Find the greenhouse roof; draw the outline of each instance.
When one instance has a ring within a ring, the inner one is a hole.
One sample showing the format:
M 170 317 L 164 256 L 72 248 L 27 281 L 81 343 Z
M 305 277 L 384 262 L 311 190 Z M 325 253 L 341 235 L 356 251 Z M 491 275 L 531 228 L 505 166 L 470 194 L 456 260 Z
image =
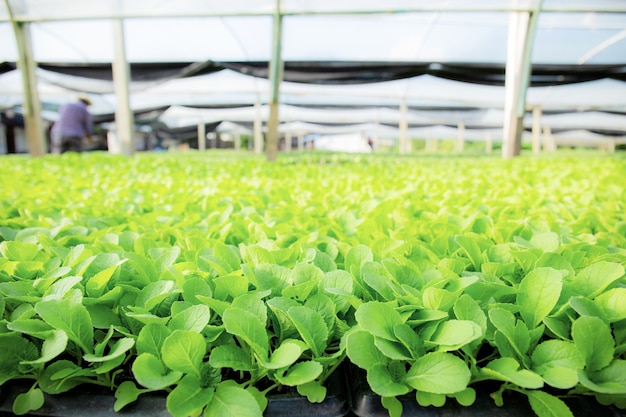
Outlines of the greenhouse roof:
M 125 56 L 131 67 L 129 102 L 133 111 L 172 106 L 224 108 L 269 104 L 276 89 L 272 84 L 271 63 L 275 58 L 274 16 L 282 18 L 280 56 L 285 65 L 278 98 L 281 103 L 305 107 L 346 107 L 346 113 L 355 107 L 398 108 L 404 102 L 411 111 L 441 110 L 436 121 L 453 126 L 469 116 L 447 109 L 504 109 L 506 100 L 506 68 L 511 59 L 511 16 L 527 12 L 537 16 L 529 57 L 530 72 L 526 108 L 541 107 L 544 112 L 573 112 L 576 116 L 572 129 L 597 130 L 597 117 L 586 117 L 595 112 L 611 112 L 613 119 L 607 129 L 617 133 L 626 131 L 626 3 L 622 0 L 453 0 L 442 2 L 407 0 L 374 1 L 370 0 L 234 0 L 228 1 L 184 0 L 173 2 L 158 0 L 131 1 L 105 0 L 79 2 L 72 0 L 8 0 L 0 5 L 0 39 L 15 39 L 13 24 L 29 26 L 34 61 L 38 63 L 38 89 L 42 102 L 62 104 L 82 91 L 92 94 L 95 114 L 112 114 L 118 103 L 110 64 L 116 60 L 115 21 L 123 20 Z M 0 109 L 20 105 L 23 94 L 16 65 L 19 60 L 18 42 L 0 43 Z M 302 120 L 280 120 L 318 123 L 302 111 Z M 180 126 L 189 117 L 170 122 Z M 364 113 L 352 113 L 351 120 Z

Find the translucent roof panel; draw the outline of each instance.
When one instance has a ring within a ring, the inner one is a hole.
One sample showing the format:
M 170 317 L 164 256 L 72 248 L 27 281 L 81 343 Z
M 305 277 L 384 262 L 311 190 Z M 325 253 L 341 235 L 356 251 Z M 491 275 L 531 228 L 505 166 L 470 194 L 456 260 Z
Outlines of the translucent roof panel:
M 283 48 L 283 59 L 288 60 L 328 60 L 423 61 L 504 62 L 506 58 L 506 51 L 508 15 L 504 13 L 453 13 L 423 12 L 385 15 L 327 16 L 289 16 L 284 19 Z
M 127 51 L 128 61 L 139 62 L 162 62 L 166 56 L 168 61 L 203 61 L 207 60 L 220 61 L 266 61 L 270 59 L 272 42 L 272 18 L 268 16 L 257 16 L 253 17 L 221 17 L 133 19 L 125 20 Z

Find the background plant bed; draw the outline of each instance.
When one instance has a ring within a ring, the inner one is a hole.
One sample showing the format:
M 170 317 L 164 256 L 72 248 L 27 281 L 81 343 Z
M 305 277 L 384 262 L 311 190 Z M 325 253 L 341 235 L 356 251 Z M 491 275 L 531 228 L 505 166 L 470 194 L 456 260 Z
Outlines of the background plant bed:
M 476 387 L 476 402 L 470 406 L 462 406 L 453 399 L 448 398 L 444 407 L 423 407 L 418 404 L 414 395 L 407 395 L 398 397 L 403 407 L 402 417 L 528 417 L 536 415 L 530 406 L 526 397 L 515 392 L 508 391 L 504 393 L 504 403 L 503 407 L 498 407 L 489 395 L 489 390 L 484 386 Z M 357 369 L 353 369 L 349 378 L 349 385 L 352 404 L 352 412 L 359 417 L 389 417 L 389 413 L 382 405 L 380 396 L 371 391 L 363 373 Z M 576 396 L 563 399 L 572 411 L 575 417 L 626 417 L 626 410 L 621 410 L 611 406 L 602 406 L 593 397 Z

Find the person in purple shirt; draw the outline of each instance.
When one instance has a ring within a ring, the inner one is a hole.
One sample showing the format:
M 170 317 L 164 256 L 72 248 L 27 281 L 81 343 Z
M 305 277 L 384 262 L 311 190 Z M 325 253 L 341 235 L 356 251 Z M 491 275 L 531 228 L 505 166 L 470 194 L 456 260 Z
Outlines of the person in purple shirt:
M 88 110 L 88 106 L 92 104 L 88 98 L 80 96 L 76 102 L 69 103 L 61 107 L 59 114 L 59 118 L 52 128 L 52 153 L 62 153 L 70 151 L 79 152 L 83 152 L 83 139 L 90 140 L 93 129 L 92 117 Z

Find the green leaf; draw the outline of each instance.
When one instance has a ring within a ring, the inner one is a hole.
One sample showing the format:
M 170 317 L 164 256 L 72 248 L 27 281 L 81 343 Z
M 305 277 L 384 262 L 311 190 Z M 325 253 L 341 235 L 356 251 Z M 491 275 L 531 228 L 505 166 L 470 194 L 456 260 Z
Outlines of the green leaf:
M 595 372 L 589 372 L 579 371 L 579 378 L 582 385 L 591 390 L 598 393 L 624 395 L 626 394 L 626 360 L 616 359 L 611 364 L 599 371 Z
M 576 275 L 572 282 L 573 289 L 580 294 L 590 298 L 594 298 L 600 294 L 613 283 L 624 275 L 624 268 L 621 264 L 608 262 L 604 261 L 600 261 L 592 264 L 585 268 Z
M 210 320 L 210 310 L 208 306 L 201 304 L 197 304 L 185 309 L 174 315 L 168 324 L 168 328 L 173 331 L 176 330 L 185 330 L 197 332 L 201 332 L 206 327 Z
M 241 259 L 239 255 L 237 250 L 233 246 L 227 245 L 217 242 L 214 247 L 214 255 L 221 259 L 229 265 L 232 271 L 240 270 L 241 264 Z
M 172 333 L 165 325 L 159 324 L 150 324 L 146 324 L 140 331 L 136 341 L 136 349 L 138 354 L 145 353 L 149 353 L 160 359 L 161 357 L 161 350 L 164 340 Z
M 184 330 L 175 330 L 164 341 L 161 350 L 161 356 L 164 363 L 171 369 L 179 372 L 192 374 L 199 378 L 201 375 L 201 366 L 203 358 L 207 350 L 206 342 L 200 333 Z
M 234 298 L 247 292 L 249 287 L 249 281 L 247 277 L 233 273 L 234 274 L 224 275 L 213 279 L 215 286 L 214 297 L 221 300 L 226 300 L 230 298 Z
M 37 244 L 24 242 L 14 241 L 4 241 L 0 243 L 0 253 L 4 257 L 11 261 L 18 261 L 22 262 L 31 261 L 35 260 L 35 259 L 39 253 L 39 249 Z
M 569 341 L 555 340 L 548 340 L 539 344 L 534 350 L 531 358 L 533 365 L 532 369 L 542 377 L 546 383 L 554 387 L 564 389 L 573 388 L 578 382 L 578 370 L 583 368 L 585 363 L 575 344 Z
M 91 354 L 86 354 L 82 357 L 87 361 L 92 362 L 106 362 L 114 359 L 119 357 L 123 355 L 133 347 L 135 343 L 135 339 L 124 337 L 126 338 L 121 338 L 116 341 L 111 348 L 108 354 L 102 356 Z
M 113 407 L 115 412 L 119 412 L 123 407 L 136 401 L 137 399 L 142 393 L 148 392 L 151 390 L 140 389 L 136 386 L 134 382 L 130 381 L 125 381 L 120 384 L 116 390 L 114 395 L 116 399 Z
M 565 403 L 561 399 L 546 392 L 542 391 L 529 390 L 525 392 L 528 397 L 531 407 L 538 417 L 574 417 L 573 413 Z
M 192 415 L 197 415 L 212 401 L 214 394 L 214 388 L 211 387 L 207 388 L 202 387 L 199 379 L 191 375 L 186 375 L 167 396 L 166 401 L 167 410 L 175 417 L 186 417 Z
M 536 268 L 526 275 L 522 280 L 519 286 L 517 296 L 516 303 L 520 308 L 520 313 L 529 328 L 534 328 L 552 311 L 560 297 L 562 286 L 562 280 L 560 272 L 552 268 Z
M 375 337 L 374 342 L 376 346 L 384 355 L 393 360 L 408 361 L 413 360 L 412 354 L 406 348 L 402 343 L 398 342 L 390 341 L 379 337 Z
M 308 401 L 311 403 L 319 403 L 323 402 L 326 397 L 327 389 L 316 381 L 311 381 L 306 383 L 298 385 L 296 388 L 298 393 L 303 396 L 306 396 Z
M 476 397 L 476 392 L 473 388 L 469 387 L 464 390 L 457 393 L 453 394 L 454 397 L 460 405 L 468 407 L 474 404 Z
M 556 252 L 559 247 L 560 243 L 558 234 L 554 232 L 549 231 L 547 232 L 535 232 L 530 240 L 532 247 L 539 248 L 546 252 Z
M 18 394 L 15 399 L 13 405 L 12 410 L 15 415 L 24 415 L 32 411 L 38 410 L 43 406 L 44 402 L 44 396 L 42 391 L 38 388 L 32 388 L 25 393 Z
M 83 369 L 75 364 L 67 360 L 58 360 L 51 363 L 45 369 L 39 380 L 39 385 L 43 392 L 50 394 L 57 394 L 65 392 L 84 382 L 84 376 L 90 377 L 96 373 L 92 370 Z
M 281 294 L 284 288 L 285 288 L 292 284 L 293 280 L 291 270 L 283 266 L 272 264 L 262 264 L 255 267 L 254 271 L 258 284 L 258 290 L 271 290 L 274 296 Z
M 333 270 L 326 273 L 320 282 L 319 286 L 331 296 L 337 307 L 337 311 L 347 311 L 351 305 L 343 298 L 330 292 L 332 290 L 340 290 L 348 294 L 352 294 L 353 290 L 353 280 L 351 275 L 346 270 Z
M 403 407 L 401 401 L 394 397 L 382 397 L 381 402 L 382 406 L 388 411 L 389 417 L 401 417 L 403 412 Z
M 369 370 L 375 365 L 381 363 L 387 363 L 388 359 L 386 357 L 375 345 L 375 337 L 371 334 L 363 330 L 350 331 L 346 336 L 346 352 L 351 362 L 363 369 Z
M 423 391 L 416 391 L 416 400 L 419 405 L 423 407 L 433 406 L 436 407 L 444 407 L 446 400 L 446 395 L 442 394 L 425 392 Z
M 288 386 L 295 386 L 313 381 L 319 376 L 320 376 L 323 370 L 323 366 L 317 361 L 306 361 L 302 362 L 299 362 L 288 368 L 284 374 L 276 374 L 277 381 Z
M 177 289 L 175 281 L 165 280 L 159 280 L 161 281 L 152 282 L 144 287 L 139 293 L 136 300 L 136 306 L 143 308 L 148 311 L 151 311 L 167 298 L 172 295 L 181 292 Z
M 606 291 L 597 296 L 593 301 L 601 310 L 603 312 L 603 316 L 611 323 L 626 319 L 626 288 L 619 287 L 617 288 L 613 288 Z
M 491 308 L 488 313 L 489 318 L 496 328 L 503 336 L 514 351 L 516 356 L 521 360 L 526 354 L 530 346 L 530 334 L 524 322 L 516 320 L 515 316 L 511 312 L 501 308 Z M 496 343 L 501 351 L 507 349 L 498 338 L 496 332 Z
M 468 320 L 472 321 L 478 325 L 482 331 L 483 334 L 486 333 L 487 327 L 487 318 L 477 301 L 467 294 L 462 294 L 455 303 L 453 308 L 456 318 L 460 320 Z
M 209 364 L 215 368 L 230 368 L 236 371 L 250 371 L 254 370 L 254 366 L 251 361 L 250 355 L 247 353 L 240 347 L 233 344 L 229 345 L 222 345 L 214 347 L 211 351 L 209 359 Z
M 405 373 L 399 375 L 391 372 L 387 365 L 380 363 L 370 367 L 367 371 L 367 380 L 369 385 L 374 392 L 382 397 L 393 397 L 407 394 L 411 388 L 404 383 Z
M 86 291 L 89 296 L 96 298 L 101 296 L 105 291 L 110 281 L 114 274 L 118 269 L 119 265 L 127 261 L 124 259 L 118 263 L 118 264 L 105 269 L 99 272 L 88 280 L 85 286 Z
M 480 338 L 482 335 L 482 331 L 479 325 L 472 321 L 464 320 L 455 320 L 453 319 L 439 323 L 434 333 L 426 343 L 439 346 L 439 350 L 456 350 L 469 343 Z
M 82 348 L 85 353 L 91 353 L 93 349 L 94 339 L 94 332 L 90 316 L 87 309 L 81 304 L 65 299 L 50 299 L 52 300 L 41 301 L 35 305 L 35 310 L 40 317 L 47 323 L 57 329 L 62 330 L 66 333 L 69 339 Z
M 322 317 L 317 312 L 306 306 L 290 307 L 287 313 L 303 340 L 309 346 L 315 358 L 322 356 L 327 345 L 329 334 L 328 329 Z
M 43 342 L 41 349 L 41 357 L 35 360 L 29 361 L 23 361 L 24 364 L 29 364 L 46 363 L 65 352 L 67 346 L 68 338 L 67 334 L 62 330 L 55 330 L 50 332 Z
M 213 398 L 205 410 L 205 416 L 236 417 L 262 417 L 262 411 L 259 406 L 253 395 L 248 392 L 243 388 L 225 383 L 221 383 L 217 388 Z
M 537 374 L 526 369 L 520 369 L 520 365 L 515 359 L 508 357 L 494 359 L 486 365 L 486 367 L 482 368 L 482 373 L 492 379 L 510 382 L 524 388 L 535 389 L 543 387 L 544 383 L 542 378 Z
M 259 362 L 264 368 L 271 369 L 276 369 L 285 368 L 291 365 L 297 361 L 306 347 L 294 341 L 285 340 L 278 348 L 272 352 L 268 361 L 263 358 L 259 358 Z
M 572 323 L 572 337 L 575 344 L 584 359 L 587 370 L 592 371 L 601 369 L 608 365 L 613 359 L 615 350 L 615 341 L 612 336 L 610 327 L 603 321 L 597 317 L 589 316 L 581 316 Z
M 484 261 L 484 257 L 474 237 L 469 235 L 456 235 L 454 238 L 457 244 L 459 244 L 469 259 L 475 271 L 481 271 L 481 266 Z
M 164 363 L 155 356 L 149 353 L 143 353 L 138 355 L 132 366 L 132 371 L 135 378 L 138 383 L 147 388 L 154 390 L 164 389 L 176 383 L 182 376 L 182 372 L 176 371 L 170 371 L 165 367 Z
M 437 394 L 452 394 L 464 390 L 469 382 L 471 374 L 465 363 L 457 357 L 449 353 L 441 352 L 431 352 L 420 358 L 413 364 L 407 373 L 405 383 L 420 391 Z
M 247 311 L 240 308 L 230 308 L 225 310 L 222 319 L 227 332 L 236 336 L 247 343 L 259 357 L 268 357 L 268 335 L 266 331 L 266 327 L 257 316 Z
M 206 281 L 200 278 L 190 278 L 184 281 L 183 288 L 183 298 L 184 300 L 193 304 L 199 304 L 202 302 L 195 296 L 199 295 L 205 297 L 212 297 L 212 292 L 211 288 Z
M 394 331 L 395 326 L 404 322 L 400 315 L 394 308 L 387 304 L 377 301 L 373 301 L 361 305 L 356 312 L 355 316 L 360 327 L 379 337 L 394 341 L 397 340 Z

